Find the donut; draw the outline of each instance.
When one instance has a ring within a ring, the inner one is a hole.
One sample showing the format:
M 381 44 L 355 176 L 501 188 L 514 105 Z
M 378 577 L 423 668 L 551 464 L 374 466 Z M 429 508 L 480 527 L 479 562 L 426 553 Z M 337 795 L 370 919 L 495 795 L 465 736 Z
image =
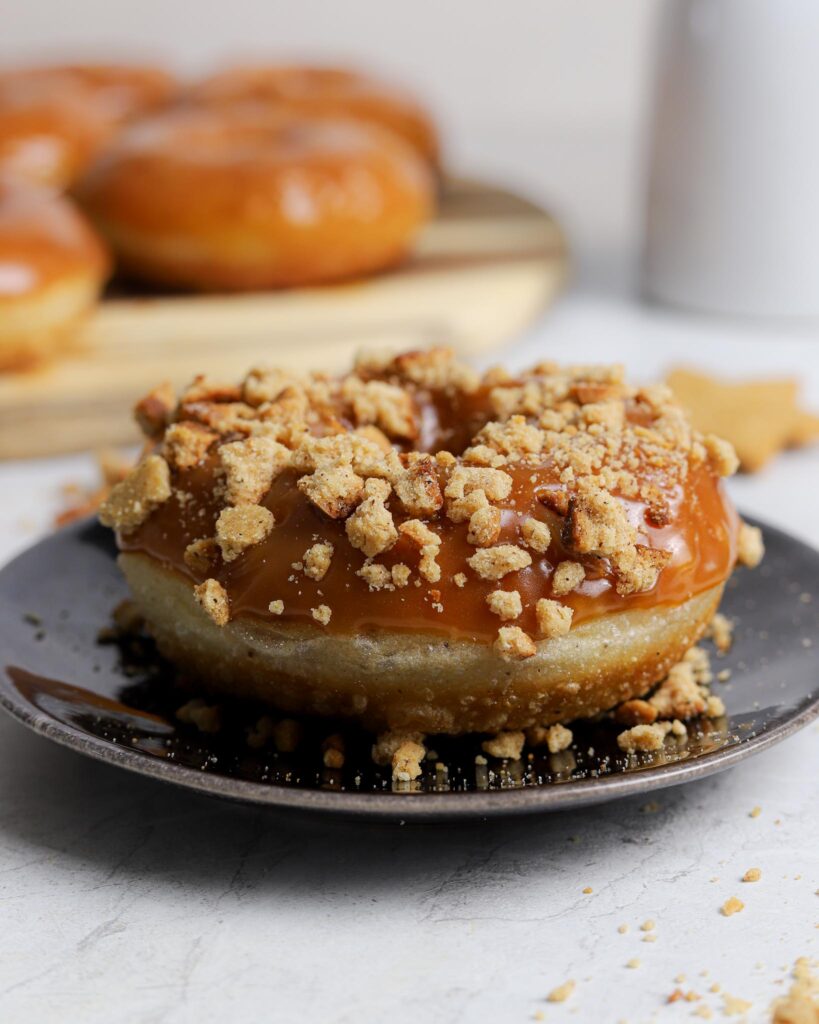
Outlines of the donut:
M 189 89 L 187 99 L 190 103 L 221 107 L 249 101 L 262 103 L 277 111 L 283 110 L 310 117 L 345 116 L 370 122 L 395 132 L 416 150 L 432 167 L 440 166 L 440 145 L 435 126 L 427 113 L 411 96 L 391 85 L 353 70 L 331 67 L 288 65 L 247 65 L 222 70 Z
M 108 125 L 76 90 L 70 89 L 56 93 L 41 83 L 9 83 L 0 78 L 0 173 L 7 177 L 11 175 L 31 183 L 64 190 L 75 181 L 108 136 Z
M 117 128 L 127 120 L 156 108 L 169 101 L 176 88 L 174 80 L 162 70 L 150 66 L 89 65 L 61 65 L 21 68 L 0 73 L 0 169 L 17 173 L 29 180 L 63 189 L 71 185 Z
M 375 127 L 352 121 L 301 119 L 245 108 L 227 111 L 177 110 L 135 123 L 120 136 L 77 188 L 79 199 L 113 247 L 125 272 L 154 283 L 192 289 L 247 290 L 324 283 L 380 271 L 402 261 L 432 208 L 433 188 L 428 168 L 400 139 Z
M 101 506 L 100 520 L 117 531 L 122 571 L 162 653 L 196 684 L 216 693 L 256 699 L 289 713 L 347 717 L 369 729 L 453 734 L 518 729 L 592 716 L 646 692 L 702 637 L 736 562 L 742 525 L 721 483 L 737 464 L 730 444 L 695 433 L 666 387 L 629 387 L 619 368 L 540 365 L 515 376 L 495 368 L 479 378 L 444 348 L 389 357 L 362 357 L 346 376 L 298 375 L 257 367 L 236 387 L 198 378 L 179 396 L 160 388 L 137 404 L 137 418 L 150 441 L 144 458 Z
M 0 178 L 0 370 L 22 369 L 54 353 L 69 342 L 77 325 L 94 306 L 109 271 L 109 261 L 102 242 L 69 200 L 49 191 L 19 182 Z

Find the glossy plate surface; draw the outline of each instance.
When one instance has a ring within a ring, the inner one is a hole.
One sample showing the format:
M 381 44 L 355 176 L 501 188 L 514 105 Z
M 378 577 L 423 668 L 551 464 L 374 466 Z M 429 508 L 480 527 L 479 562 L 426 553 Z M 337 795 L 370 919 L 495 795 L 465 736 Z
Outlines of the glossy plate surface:
M 517 762 L 476 763 L 481 737 L 429 740 L 438 755 L 426 763 L 423 778 L 412 784 L 392 784 L 389 770 L 373 766 L 369 753 L 371 738 L 347 729 L 345 766 L 339 772 L 323 767 L 321 743 L 339 724 L 306 722 L 304 738 L 295 755 L 278 754 L 269 742 L 253 749 L 247 742 L 248 732 L 264 709 L 222 704 L 220 732 L 208 735 L 177 719 L 174 712 L 190 697 L 176 689 L 169 667 L 160 665 L 147 643 L 100 644 L 99 634 L 110 622 L 111 609 L 126 595 L 109 532 L 88 521 L 64 529 L 29 549 L 0 572 L 0 703 L 13 716 L 40 734 L 95 758 L 202 792 L 280 807 L 394 819 L 433 819 L 534 812 L 593 803 L 673 785 L 718 771 L 781 740 L 819 715 L 819 553 L 780 531 L 765 526 L 766 558 L 756 571 L 739 570 L 729 583 L 721 610 L 736 622 L 733 649 L 724 657 L 712 658 L 715 673 L 730 669 L 730 680 L 712 684 L 727 706 L 727 718 L 693 725 L 686 740 L 670 740 L 661 754 L 624 757 L 615 744 L 616 729 L 608 722 L 575 726 L 573 750 L 555 756 L 539 750 Z

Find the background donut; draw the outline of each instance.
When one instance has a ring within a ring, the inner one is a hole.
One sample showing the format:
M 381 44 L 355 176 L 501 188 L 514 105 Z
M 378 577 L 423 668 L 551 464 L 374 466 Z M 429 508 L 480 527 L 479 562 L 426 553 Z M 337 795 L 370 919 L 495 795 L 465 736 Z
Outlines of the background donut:
M 383 270 L 404 258 L 417 232 L 433 211 L 433 185 L 428 168 L 402 140 L 376 127 L 353 121 L 298 118 L 248 106 L 226 110 L 175 110 L 134 124 L 116 139 L 76 190 L 80 201 L 111 244 L 125 272 L 153 283 L 197 289 L 234 290 L 283 287 L 340 280 Z

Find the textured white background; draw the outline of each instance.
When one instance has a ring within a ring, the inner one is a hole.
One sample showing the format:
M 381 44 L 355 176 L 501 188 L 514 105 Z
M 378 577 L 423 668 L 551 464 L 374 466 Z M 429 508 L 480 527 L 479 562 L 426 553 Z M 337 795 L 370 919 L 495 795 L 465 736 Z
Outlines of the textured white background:
M 794 957 L 816 953 L 819 917 L 819 731 L 815 726 L 729 774 L 661 794 L 654 812 L 640 799 L 558 816 L 446 828 L 389 828 L 310 821 L 209 801 L 104 767 L 45 743 L 6 719 L 0 720 L 0 1016 L 5 1021 L 66 1022 L 320 1021 L 379 1024 L 529 1021 L 541 1010 L 548 1021 L 689 1020 L 697 1004 L 663 1004 L 680 972 L 719 1014 L 722 997 L 706 992 L 712 981 L 753 1002 L 747 1021 L 762 1021 Z M 3 19 L 0 56 L 116 44 L 121 53 L 161 50 L 192 69 L 220 52 L 279 46 L 305 52 L 369 58 L 421 87 L 442 112 L 455 162 L 524 188 L 563 213 L 579 256 L 575 288 L 534 333 L 509 346 L 504 358 L 516 364 L 536 357 L 623 360 L 642 378 L 680 360 L 729 372 L 796 372 L 819 409 L 819 340 L 816 329 L 698 319 L 647 309 L 634 300 L 631 271 L 638 237 L 640 134 L 654 5 L 647 0 L 479 3 L 284 3 L 116 4 L 79 0 L 67 6 L 31 1 Z M 90 457 L 0 465 L 0 562 L 46 531 L 64 480 L 94 477 Z M 819 452 L 790 452 L 760 476 L 731 483 L 741 506 L 819 545 Z M 569 978 L 577 980 L 577 994 L 561 1006 L 543 1002 L 549 989 Z M 725 919 L 717 910 L 730 894 L 746 901 L 744 913 Z M 657 942 L 644 944 L 638 925 L 649 917 L 657 922 Z M 751 886 L 738 881 L 750 865 L 762 868 L 762 881 Z

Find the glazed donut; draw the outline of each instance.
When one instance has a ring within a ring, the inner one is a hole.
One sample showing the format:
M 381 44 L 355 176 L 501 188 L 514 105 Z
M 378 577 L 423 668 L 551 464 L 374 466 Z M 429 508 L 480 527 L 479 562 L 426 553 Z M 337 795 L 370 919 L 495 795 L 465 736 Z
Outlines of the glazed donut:
M 0 167 L 34 182 L 64 189 L 71 185 L 117 128 L 126 121 L 167 103 L 177 87 L 169 75 L 157 68 L 119 65 L 60 65 L 17 69 L 0 73 Z
M 125 271 L 151 282 L 194 289 L 237 290 L 294 286 L 345 279 L 386 269 L 404 258 L 417 231 L 431 213 L 433 189 L 428 169 L 401 140 L 372 126 L 341 120 L 304 120 L 244 107 L 229 111 L 179 110 L 138 122 L 120 136 L 77 189 L 80 200 L 114 248 Z
M 118 530 L 121 568 L 162 652 L 190 678 L 216 692 L 262 700 L 286 712 L 346 716 L 371 729 L 449 733 L 519 729 L 598 714 L 649 689 L 703 635 L 736 561 L 740 523 L 720 480 L 737 467 L 730 444 L 694 433 L 666 388 L 629 388 L 617 368 L 560 368 L 546 363 L 515 377 L 494 369 L 480 379 L 443 349 L 386 359 L 364 358 L 341 379 L 256 369 L 236 388 L 198 378 L 179 398 L 157 390 L 136 407 L 152 449 L 100 509 L 101 522 Z
M 0 370 L 20 369 L 51 355 L 69 342 L 76 326 L 93 307 L 108 274 L 109 262 L 102 243 L 70 201 L 51 192 L 18 182 L 0 179 Z
M 211 76 L 189 90 L 187 97 L 190 102 L 207 106 L 227 106 L 248 101 L 261 103 L 277 111 L 283 110 L 310 117 L 344 116 L 363 120 L 389 129 L 402 137 L 433 167 L 438 168 L 440 163 L 440 146 L 435 126 L 427 113 L 412 97 L 391 85 L 352 70 L 330 67 L 288 65 L 248 65 L 228 69 Z

